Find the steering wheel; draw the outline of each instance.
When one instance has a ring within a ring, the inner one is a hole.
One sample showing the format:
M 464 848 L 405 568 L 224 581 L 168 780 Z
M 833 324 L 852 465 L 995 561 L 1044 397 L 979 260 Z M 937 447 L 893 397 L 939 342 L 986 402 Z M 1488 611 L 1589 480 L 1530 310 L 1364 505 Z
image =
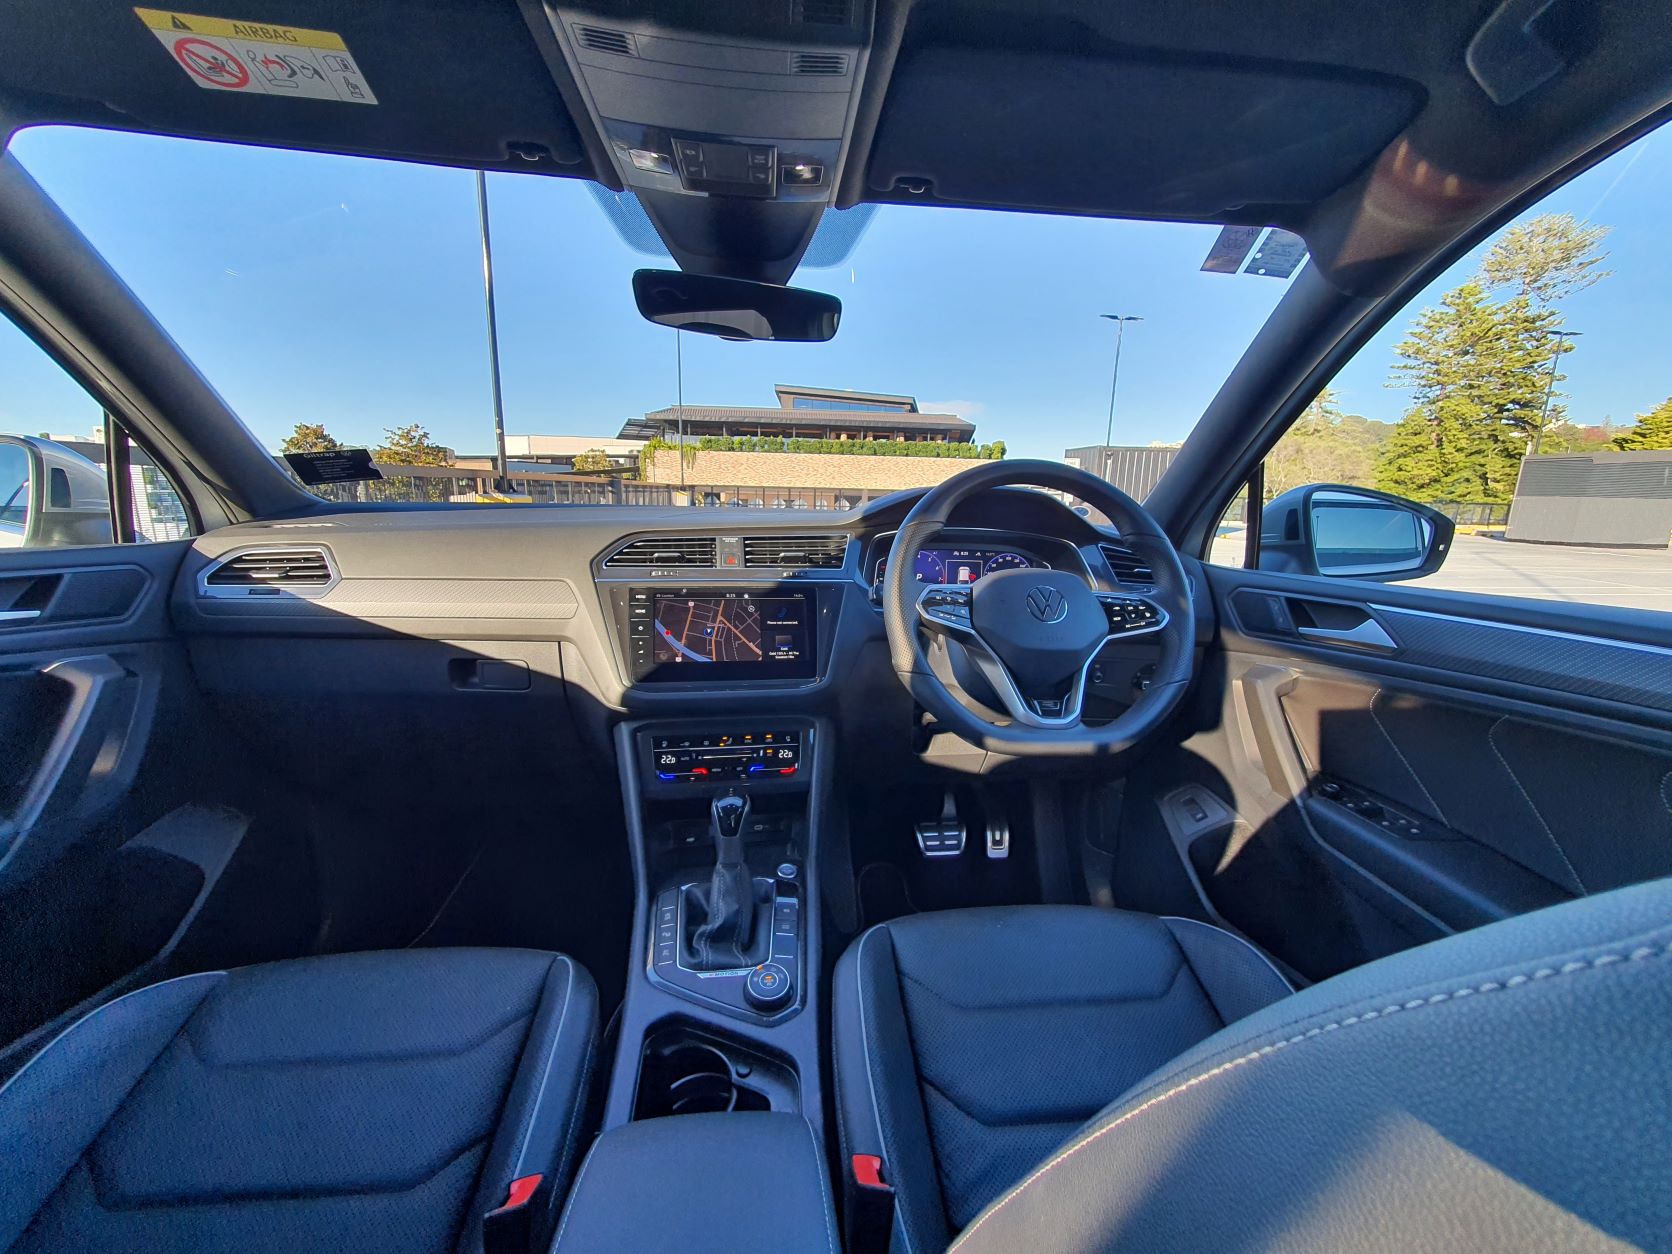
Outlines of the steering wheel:
M 904 519 L 891 547 L 882 594 L 884 623 L 893 664 L 903 684 L 945 729 L 982 748 L 1009 755 L 1110 756 L 1129 751 L 1158 729 L 1175 709 L 1190 683 L 1194 662 L 1194 618 L 1190 585 L 1174 546 L 1151 516 L 1129 495 L 1087 472 L 1047 461 L 996 462 L 963 472 L 928 491 Z M 1118 529 L 1120 539 L 1154 571 L 1154 592 L 1144 595 L 1096 590 L 1076 573 L 1044 569 L 1020 569 L 985 574 L 969 585 L 922 585 L 913 578 L 918 553 L 947 524 L 958 505 L 992 488 L 1023 485 L 1060 490 L 1101 509 Z M 1138 702 L 1101 728 L 1085 725 L 1082 714 L 1087 675 L 1096 656 L 1109 642 L 1154 635 L 1161 646 L 1153 680 Z M 935 635 L 961 646 L 1001 699 L 1009 723 L 993 722 L 969 709 L 931 668 L 925 640 Z

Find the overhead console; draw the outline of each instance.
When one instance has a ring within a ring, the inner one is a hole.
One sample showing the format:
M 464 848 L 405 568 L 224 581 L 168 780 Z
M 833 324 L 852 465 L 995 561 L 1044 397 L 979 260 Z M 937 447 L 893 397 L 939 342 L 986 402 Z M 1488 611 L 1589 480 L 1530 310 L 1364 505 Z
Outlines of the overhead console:
M 604 0 L 595 3 L 544 5 L 544 15 L 608 147 L 623 185 L 642 193 L 828 203 L 846 153 L 845 143 L 862 75 L 871 22 L 869 0 L 746 0 L 720 5 L 649 6 Z

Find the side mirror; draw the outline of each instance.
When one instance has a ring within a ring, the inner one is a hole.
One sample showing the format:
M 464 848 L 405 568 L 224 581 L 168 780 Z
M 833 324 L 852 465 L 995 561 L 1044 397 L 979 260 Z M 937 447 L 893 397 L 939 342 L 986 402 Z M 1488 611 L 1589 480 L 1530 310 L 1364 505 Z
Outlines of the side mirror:
M 824 342 L 835 335 L 841 314 L 841 300 L 824 293 L 757 282 L 676 271 L 642 270 L 634 272 L 632 286 L 640 315 L 660 325 L 737 340 L 767 340 L 785 342 Z
M 1389 582 L 1419 578 L 1438 571 L 1450 550 L 1455 530 L 1453 521 L 1430 507 L 1379 491 L 1342 485 L 1319 484 L 1289 490 L 1265 505 L 1262 515 L 1259 555 L 1259 569 L 1299 574 Z
M 0 548 L 45 547 L 111 543 L 113 539 L 108 484 L 104 468 L 69 447 L 45 439 L 0 434 Z

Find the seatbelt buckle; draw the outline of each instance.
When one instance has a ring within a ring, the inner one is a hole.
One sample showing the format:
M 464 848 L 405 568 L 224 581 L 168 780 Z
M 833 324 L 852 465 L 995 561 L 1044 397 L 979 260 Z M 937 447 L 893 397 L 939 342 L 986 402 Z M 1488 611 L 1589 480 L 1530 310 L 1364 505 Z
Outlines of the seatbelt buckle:
M 482 1221 L 484 1254 L 531 1254 L 534 1237 L 533 1219 L 540 1209 L 533 1202 L 543 1183 L 543 1174 L 534 1174 L 515 1179 L 509 1186 L 506 1201 L 499 1207 L 485 1214 Z
M 850 1174 L 854 1187 L 845 1190 L 847 1215 L 848 1249 L 854 1254 L 886 1254 L 890 1248 L 894 1221 L 895 1197 L 893 1186 L 886 1181 L 882 1157 L 869 1154 L 852 1154 L 850 1160 Z

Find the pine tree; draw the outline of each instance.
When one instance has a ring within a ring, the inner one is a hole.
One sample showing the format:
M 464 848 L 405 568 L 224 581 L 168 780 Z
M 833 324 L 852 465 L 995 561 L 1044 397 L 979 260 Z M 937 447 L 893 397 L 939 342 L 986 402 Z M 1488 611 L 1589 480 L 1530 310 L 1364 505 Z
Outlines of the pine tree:
M 1613 437 L 1612 441 L 1614 448 L 1625 451 L 1636 450 L 1655 450 L 1672 449 L 1672 396 L 1668 398 L 1646 414 L 1636 415 L 1636 425 Z
M 1443 296 L 1440 307 L 1423 310 L 1407 338 L 1398 345 L 1392 386 L 1410 388 L 1414 403 L 1377 457 L 1376 486 L 1420 500 L 1507 501 L 1513 494 L 1519 463 L 1541 422 L 1553 362 L 1560 352 L 1571 351 L 1572 344 L 1554 337 L 1560 319 L 1554 310 L 1537 307 L 1525 291 L 1496 304 L 1488 299 L 1481 281 L 1471 280 Z M 1559 419 L 1559 407 L 1551 408 L 1552 421 Z
M 1544 213 L 1512 226 L 1502 234 L 1483 259 L 1480 277 L 1487 288 L 1508 288 L 1540 305 L 1550 305 L 1609 276 L 1610 272 L 1599 268 L 1608 256 L 1599 246 L 1608 233 L 1609 227 L 1582 224 L 1571 214 Z

